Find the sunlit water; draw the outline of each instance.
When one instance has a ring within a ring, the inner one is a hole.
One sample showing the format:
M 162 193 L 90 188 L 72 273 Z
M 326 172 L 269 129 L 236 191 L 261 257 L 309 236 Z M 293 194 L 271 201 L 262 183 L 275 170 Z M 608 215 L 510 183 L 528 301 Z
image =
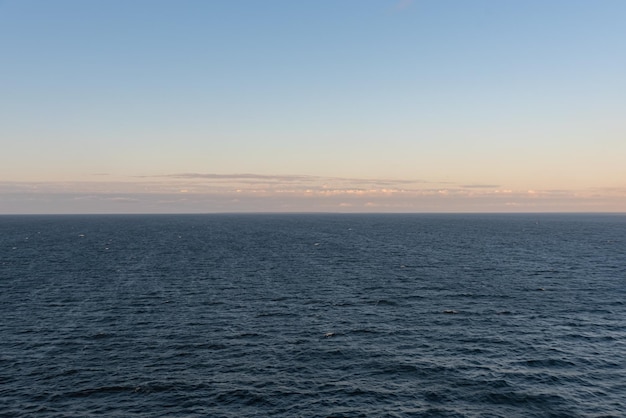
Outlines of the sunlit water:
M 0 217 L 0 416 L 76 417 L 103 416 L 138 417 L 180 416 L 393 417 L 626 417 L 626 215 L 172 215 L 166 216 L 112 216 Z

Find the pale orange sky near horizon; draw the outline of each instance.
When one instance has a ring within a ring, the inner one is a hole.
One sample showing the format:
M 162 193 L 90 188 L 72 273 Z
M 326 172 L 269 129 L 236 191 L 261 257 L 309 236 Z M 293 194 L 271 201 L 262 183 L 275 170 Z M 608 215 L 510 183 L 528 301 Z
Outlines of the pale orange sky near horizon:
M 571 1 L 504 3 L 492 0 L 473 1 L 255 2 L 148 1 L 88 3 L 72 0 L 23 2 L 8 0 L 0 1 L 0 49 L 3 53 L 0 104 L 0 213 L 363 212 L 626 212 L 626 50 L 626 3 L 609 0 L 602 2 Z

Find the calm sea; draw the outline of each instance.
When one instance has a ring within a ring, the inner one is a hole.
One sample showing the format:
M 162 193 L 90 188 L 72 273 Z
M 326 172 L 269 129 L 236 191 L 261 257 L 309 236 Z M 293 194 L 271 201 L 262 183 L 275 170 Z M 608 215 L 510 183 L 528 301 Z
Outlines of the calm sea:
M 1 216 L 0 224 L 0 417 L 164 417 L 168 416 L 255 417 L 626 417 L 626 215 L 550 215 L 163 215 L 141 216 Z

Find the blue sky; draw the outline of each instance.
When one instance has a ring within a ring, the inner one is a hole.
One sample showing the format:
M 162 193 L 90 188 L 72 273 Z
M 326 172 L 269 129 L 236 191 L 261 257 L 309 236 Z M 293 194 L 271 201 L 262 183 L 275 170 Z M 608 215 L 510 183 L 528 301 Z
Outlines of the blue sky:
M 287 211 L 461 212 L 470 211 L 626 211 L 626 24 L 626 3 L 620 0 L 486 1 L 435 0 L 235 1 L 88 1 L 0 0 L 0 213 Z

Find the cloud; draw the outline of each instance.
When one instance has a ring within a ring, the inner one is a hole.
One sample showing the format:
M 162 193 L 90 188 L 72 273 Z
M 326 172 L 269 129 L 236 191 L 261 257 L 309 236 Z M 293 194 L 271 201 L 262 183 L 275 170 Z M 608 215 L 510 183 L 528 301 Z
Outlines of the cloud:
M 285 182 L 306 181 L 310 181 L 321 178 L 321 177 L 302 175 L 267 175 L 246 173 L 236 174 L 195 173 L 179 173 L 177 174 L 172 174 L 152 176 L 145 176 L 148 177 L 165 177 L 183 179 L 196 179 L 240 181 L 247 180 L 262 181 Z
M 420 183 L 424 182 L 423 180 L 407 179 L 382 179 L 360 178 L 322 176 L 302 175 L 273 175 L 246 173 L 216 174 L 215 173 L 176 173 L 150 176 L 141 176 L 144 177 L 165 177 L 185 179 L 203 179 L 226 180 L 263 180 L 289 182 L 302 181 L 320 181 L 324 180 L 331 181 L 352 181 L 369 182 L 410 183 Z
M 578 211 L 603 211 L 626 212 L 626 188 L 592 188 L 572 190 L 532 189 L 517 189 L 490 184 L 458 184 L 406 179 L 376 179 L 295 175 L 235 174 L 212 174 L 188 173 L 134 178 L 128 181 L 36 182 L 0 182 L 0 213 L 194 213 L 217 212 L 359 212 L 496 212 L 519 211 L 531 212 Z
M 467 184 L 465 185 L 460 185 L 460 187 L 465 188 L 470 188 L 470 189 L 474 188 L 481 189 L 485 188 L 494 189 L 501 187 L 500 185 L 490 184 Z
M 394 9 L 398 11 L 405 10 L 411 7 L 413 3 L 413 0 L 400 0 L 395 4 Z
M 324 188 L 341 187 L 399 187 L 402 185 L 418 185 L 428 183 L 433 183 L 419 179 L 397 179 L 375 178 L 359 178 L 343 177 L 300 175 L 291 174 L 283 175 L 275 175 L 244 173 L 218 174 L 214 173 L 176 173 L 172 174 L 166 174 L 137 177 L 144 179 L 161 179 L 184 180 L 192 181 L 196 184 L 248 185 L 255 184 L 262 184 L 268 187 L 276 187 L 280 185 L 299 185 L 302 187 L 320 187 Z M 436 184 L 445 184 L 438 181 Z

